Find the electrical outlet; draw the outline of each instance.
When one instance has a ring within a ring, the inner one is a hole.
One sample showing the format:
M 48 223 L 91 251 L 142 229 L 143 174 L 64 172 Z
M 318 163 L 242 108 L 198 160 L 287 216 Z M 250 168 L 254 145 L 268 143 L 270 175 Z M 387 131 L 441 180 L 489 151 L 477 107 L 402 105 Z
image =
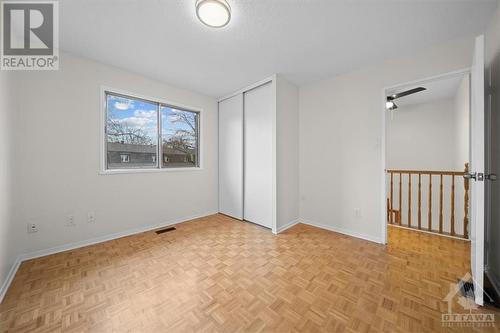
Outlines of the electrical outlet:
M 95 223 L 96 219 L 95 212 L 88 212 L 87 219 L 88 223 Z
M 72 227 L 76 226 L 75 218 L 74 215 L 68 215 L 66 219 L 66 226 Z
M 356 218 L 361 218 L 362 216 L 361 208 L 355 208 L 354 213 Z
M 27 226 L 27 232 L 30 233 L 34 233 L 38 232 L 38 228 L 37 224 L 33 223 L 28 223 Z

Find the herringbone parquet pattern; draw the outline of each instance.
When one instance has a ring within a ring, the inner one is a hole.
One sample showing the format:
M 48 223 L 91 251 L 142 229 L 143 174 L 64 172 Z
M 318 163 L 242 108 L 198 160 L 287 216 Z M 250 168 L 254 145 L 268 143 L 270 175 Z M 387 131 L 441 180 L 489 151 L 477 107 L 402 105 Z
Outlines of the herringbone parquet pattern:
M 442 300 L 449 290 L 449 285 L 467 272 L 469 264 L 469 245 L 465 242 L 393 228 L 389 230 L 390 241 L 388 247 L 300 224 L 277 236 L 265 229 L 220 215 L 216 215 L 176 225 L 178 230 L 158 235 L 149 232 L 29 261 L 22 264 L 0 309 L 0 332 L 280 332 L 296 331 L 311 332 L 393 332 L 472 331 L 466 328 L 442 328 L 440 319 L 447 306 Z

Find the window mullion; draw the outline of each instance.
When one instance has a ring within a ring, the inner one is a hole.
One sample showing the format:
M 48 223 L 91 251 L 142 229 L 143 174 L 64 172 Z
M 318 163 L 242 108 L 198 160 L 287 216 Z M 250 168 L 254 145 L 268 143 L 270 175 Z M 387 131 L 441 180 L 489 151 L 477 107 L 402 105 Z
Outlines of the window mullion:
M 161 108 L 161 104 L 157 102 L 157 123 L 158 127 L 157 131 L 158 143 L 157 155 L 158 153 L 157 160 L 157 166 L 160 170 L 162 167 L 162 161 L 163 157 L 162 146 L 162 125 Z

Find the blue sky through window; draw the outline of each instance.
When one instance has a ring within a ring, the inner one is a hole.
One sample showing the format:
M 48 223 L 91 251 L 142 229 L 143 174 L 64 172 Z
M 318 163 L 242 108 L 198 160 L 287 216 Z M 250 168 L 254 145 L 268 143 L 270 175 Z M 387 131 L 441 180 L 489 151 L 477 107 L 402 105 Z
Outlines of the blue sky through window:
M 131 99 L 119 96 L 107 95 L 108 125 L 108 140 L 112 142 L 121 142 L 139 144 L 156 144 L 157 140 L 157 105 L 144 101 Z
M 158 104 L 142 100 L 107 94 L 107 133 L 109 142 L 121 142 L 131 144 L 156 145 L 158 136 L 158 121 L 157 108 Z M 160 109 L 162 128 L 161 127 L 162 142 L 172 148 L 190 149 L 196 149 L 196 144 L 198 121 L 198 114 L 194 112 L 181 110 L 171 107 L 162 105 Z

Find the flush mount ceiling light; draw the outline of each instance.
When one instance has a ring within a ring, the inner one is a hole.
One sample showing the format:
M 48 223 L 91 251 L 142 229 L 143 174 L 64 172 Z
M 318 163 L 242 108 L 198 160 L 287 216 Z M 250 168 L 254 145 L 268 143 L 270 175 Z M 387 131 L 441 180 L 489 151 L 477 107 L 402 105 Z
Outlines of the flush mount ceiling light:
M 231 9 L 229 5 L 226 0 L 196 0 L 196 13 L 199 20 L 204 24 L 210 27 L 218 28 L 226 26 L 229 22 L 231 18 Z

